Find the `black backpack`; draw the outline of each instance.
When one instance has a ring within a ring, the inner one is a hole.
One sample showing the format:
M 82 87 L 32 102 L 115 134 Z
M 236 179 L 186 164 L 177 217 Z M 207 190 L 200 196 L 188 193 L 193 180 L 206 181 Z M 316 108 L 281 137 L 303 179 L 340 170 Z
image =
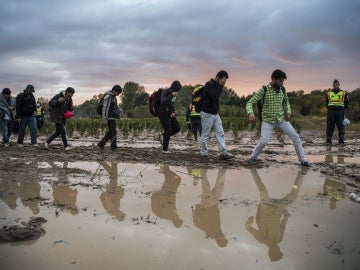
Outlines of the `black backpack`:
M 257 102 L 258 116 L 260 121 L 262 122 L 262 114 L 263 106 L 267 90 L 267 88 L 265 85 L 263 86 L 264 92 L 262 99 Z M 281 87 L 281 88 L 283 92 L 284 98 L 286 98 L 285 88 L 283 87 Z
M 202 85 L 198 85 L 200 86 L 195 87 L 192 93 L 192 103 L 194 107 L 195 105 L 195 110 L 196 112 L 200 112 L 202 108 L 203 102 L 204 102 L 203 95 L 204 86 Z
M 158 116 L 159 114 L 160 100 L 163 89 L 160 88 L 156 91 L 155 91 L 150 95 L 149 100 L 149 108 L 150 114 L 154 116 Z
M 102 97 L 101 98 L 98 104 L 97 103 L 97 107 L 96 110 L 99 115 L 102 115 L 103 103 L 105 95 Z

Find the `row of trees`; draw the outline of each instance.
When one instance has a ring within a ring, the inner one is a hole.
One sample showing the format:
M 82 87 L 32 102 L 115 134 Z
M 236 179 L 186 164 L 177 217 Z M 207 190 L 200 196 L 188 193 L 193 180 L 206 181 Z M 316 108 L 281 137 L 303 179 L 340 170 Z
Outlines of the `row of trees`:
M 145 91 L 144 87 L 135 82 L 127 82 L 124 86 L 120 104 L 124 117 L 133 118 L 144 118 L 151 117 L 148 107 L 149 94 Z M 329 89 L 323 90 L 315 90 L 306 95 L 303 90 L 288 92 L 289 101 L 292 107 L 292 111 L 294 116 L 303 115 L 301 116 L 316 115 L 326 115 L 325 98 L 326 94 Z M 233 90 L 225 87 L 220 99 L 220 114 L 224 117 L 246 117 L 246 112 L 245 107 L 247 102 L 251 97 L 251 95 L 241 97 Z M 191 102 L 192 92 L 195 86 L 189 85 L 185 85 L 179 93 L 176 102 L 176 110 L 178 116 L 185 116 L 186 109 Z M 94 95 L 92 99 L 86 101 L 82 104 L 75 107 L 75 114 L 80 117 L 98 117 L 95 108 L 103 94 Z M 348 93 L 350 104 L 347 113 L 347 117 L 353 121 L 360 121 L 360 87 Z

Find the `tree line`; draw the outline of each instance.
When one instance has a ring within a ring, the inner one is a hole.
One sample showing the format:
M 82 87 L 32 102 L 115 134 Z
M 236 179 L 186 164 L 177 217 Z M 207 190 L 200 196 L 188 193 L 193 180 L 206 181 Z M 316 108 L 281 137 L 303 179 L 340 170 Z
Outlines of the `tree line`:
M 120 106 L 123 113 L 123 117 L 132 118 L 145 118 L 152 117 L 149 112 L 148 103 L 150 94 L 146 92 L 144 87 L 135 82 L 126 82 L 123 88 L 123 92 L 120 98 Z M 303 90 L 287 92 L 292 110 L 293 116 L 322 116 L 326 115 L 327 110 L 325 106 L 325 98 L 327 93 L 330 89 L 314 90 L 306 95 Z M 239 96 L 235 91 L 230 88 L 225 87 L 220 99 L 220 115 L 223 117 L 247 117 L 245 107 L 247 102 L 253 95 L 243 96 Z M 179 91 L 175 105 L 176 111 L 178 117 L 185 116 L 186 110 L 191 102 L 193 89 L 197 86 L 188 85 L 184 85 L 180 92 Z M 103 95 L 103 92 L 79 105 L 75 106 L 74 111 L 75 115 L 79 117 L 99 117 L 96 111 L 96 106 Z M 360 88 L 348 92 L 350 102 L 346 115 L 351 121 L 360 121 Z

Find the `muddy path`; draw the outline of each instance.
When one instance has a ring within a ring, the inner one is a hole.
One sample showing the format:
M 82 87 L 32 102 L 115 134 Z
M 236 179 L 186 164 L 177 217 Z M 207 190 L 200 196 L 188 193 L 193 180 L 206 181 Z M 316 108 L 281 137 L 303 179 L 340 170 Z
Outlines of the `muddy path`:
M 34 163 L 41 162 L 108 161 L 154 164 L 164 163 L 174 166 L 187 166 L 199 168 L 223 168 L 236 169 L 248 167 L 247 161 L 250 154 L 257 141 L 255 133 L 247 132 L 238 135 L 236 139 L 230 134 L 226 134 L 227 149 L 236 157 L 231 160 L 219 160 L 215 138 L 211 138 L 209 142 L 209 158 L 202 158 L 199 154 L 199 148 L 198 143 L 186 137 L 186 134 L 178 134 L 170 141 L 170 148 L 171 154 L 162 154 L 160 146 L 156 135 L 145 134 L 137 136 L 119 137 L 118 142 L 119 147 L 116 151 L 112 151 L 107 147 L 102 150 L 95 146 L 98 139 L 76 137 L 69 140 L 73 147 L 72 151 L 64 151 L 59 140 L 55 142 L 47 149 L 43 147 L 44 138 L 39 138 L 39 147 L 33 147 L 25 142 L 23 148 L 18 148 L 14 141 L 9 148 L 1 147 L 0 169 L 7 173 L 14 174 L 27 172 L 30 176 L 34 171 Z M 308 160 L 315 166 L 311 170 L 318 170 L 323 174 L 336 180 L 345 182 L 351 192 L 360 192 L 360 140 L 357 132 L 347 132 L 346 137 L 346 145 L 342 147 L 335 144 L 331 147 L 324 146 L 322 132 L 305 131 L 300 134 Z M 255 167 L 259 168 L 273 166 L 278 167 L 284 164 L 298 164 L 295 152 L 290 140 L 286 138 L 277 138 L 273 135 L 270 142 L 261 155 L 258 163 Z

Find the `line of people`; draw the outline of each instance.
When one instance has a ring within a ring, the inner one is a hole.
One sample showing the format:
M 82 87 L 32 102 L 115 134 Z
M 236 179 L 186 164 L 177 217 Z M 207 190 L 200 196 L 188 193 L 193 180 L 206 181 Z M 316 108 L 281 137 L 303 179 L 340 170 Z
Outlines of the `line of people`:
M 250 121 L 256 120 L 253 108 L 259 101 L 263 102 L 261 133 L 260 140 L 252 152 L 248 161 L 250 165 L 256 164 L 259 155 L 268 143 L 273 129 L 278 128 L 291 138 L 301 166 L 312 167 L 312 164 L 307 161 L 299 135 L 290 123 L 291 115 L 291 109 L 288 97 L 284 87 L 284 82 L 287 78 L 286 73 L 278 69 L 271 74 L 271 81 L 255 93 L 246 104 L 246 110 Z M 229 75 L 225 70 L 221 70 L 205 84 L 202 96 L 203 101 L 201 108 L 196 109 L 190 104 L 185 121 L 190 122 L 190 118 L 194 119 L 190 124 L 196 140 L 198 130 L 200 135 L 200 154 L 202 158 L 208 158 L 208 143 L 212 130 L 215 134 L 220 159 L 227 160 L 235 157 L 226 150 L 225 135 L 219 111 L 220 97 Z M 0 107 L 4 146 L 8 145 L 11 129 L 8 124 L 14 119 L 20 122 L 20 129 L 17 142 L 18 146 L 22 146 L 27 125 L 30 130 L 31 144 L 37 147 L 36 113 L 37 109 L 34 95 L 35 91 L 33 85 L 28 85 L 25 90 L 16 97 L 16 105 L 9 88 L 5 88 L 0 96 Z M 177 120 L 174 103 L 178 93 L 182 87 L 181 83 L 177 80 L 161 93 L 159 113 L 159 119 L 164 131 L 159 138 L 162 145 L 162 153 L 166 154 L 170 153 L 169 146 L 170 138 L 181 130 Z M 327 117 L 326 144 L 331 145 L 335 124 L 339 132 L 339 144 L 344 145 L 345 128 L 343 124 L 344 112 L 348 106 L 349 102 L 347 93 L 339 88 L 340 82 L 335 79 L 333 83 L 333 89 L 326 95 Z M 46 140 L 45 145 L 46 149 L 52 141 L 60 135 L 66 151 L 72 148 L 67 143 L 65 127 L 66 120 L 72 116 L 73 106 L 72 97 L 75 91 L 71 86 L 54 96 L 49 102 L 50 120 L 56 124 L 56 131 Z M 123 92 L 119 85 L 115 85 L 110 91 L 105 92 L 102 113 L 102 118 L 108 129 L 105 135 L 98 143 L 98 147 L 103 149 L 109 140 L 111 145 L 111 150 L 117 150 L 116 125 L 116 119 L 120 117 L 120 113 L 116 97 Z
M 259 143 L 256 145 L 248 161 L 249 165 L 255 165 L 258 157 L 269 141 L 271 133 L 275 127 L 280 129 L 291 138 L 301 165 L 305 167 L 312 167 L 312 164 L 307 161 L 299 135 L 290 123 L 291 113 L 290 104 L 286 92 L 282 90 L 284 82 L 287 78 L 286 73 L 281 70 L 275 70 L 271 75 L 271 81 L 266 86 L 266 95 L 263 87 L 257 91 L 247 103 L 246 108 L 248 115 L 250 121 L 255 121 L 256 117 L 253 111 L 253 106 L 263 98 L 263 105 L 261 135 Z M 220 159 L 227 160 L 235 157 L 226 150 L 225 136 L 219 111 L 220 97 L 229 75 L 225 70 L 220 70 L 215 77 L 210 80 L 205 84 L 202 96 L 202 103 L 201 108 L 197 108 L 201 121 L 201 125 L 200 154 L 202 158 L 208 158 L 208 143 L 212 131 L 214 131 L 217 143 Z M 161 96 L 160 110 L 160 114 L 159 118 L 164 129 L 162 136 L 163 153 L 168 153 L 168 148 L 169 138 L 179 131 L 178 125 L 176 119 L 174 105 L 174 99 L 181 88 L 180 82 L 175 81 L 170 88 L 163 92 Z M 188 114 L 195 113 L 193 107 Z M 193 128 L 196 135 L 198 129 Z

